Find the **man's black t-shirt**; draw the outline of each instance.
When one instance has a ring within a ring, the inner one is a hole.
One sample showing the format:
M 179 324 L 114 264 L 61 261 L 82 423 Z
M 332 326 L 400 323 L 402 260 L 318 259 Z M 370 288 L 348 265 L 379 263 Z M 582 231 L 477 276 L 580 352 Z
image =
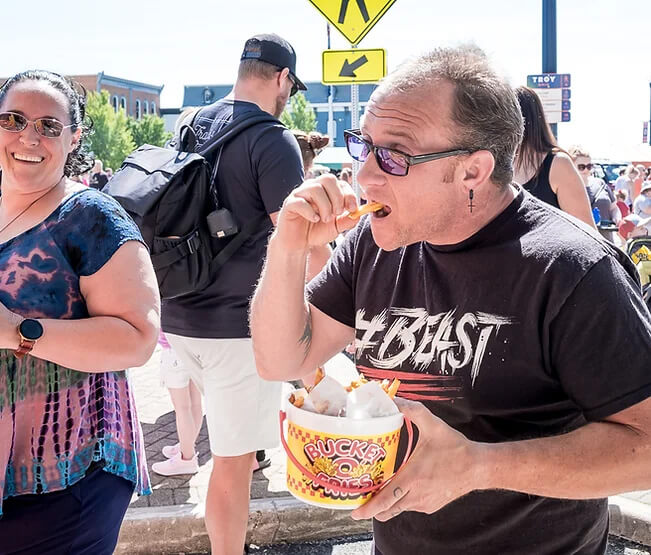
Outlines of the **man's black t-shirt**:
M 434 413 L 471 440 L 483 442 L 514 441 L 562 434 L 627 408 L 651 395 L 651 372 L 648 361 L 651 344 L 651 316 L 641 300 L 636 270 L 624 254 L 600 239 L 586 227 L 523 191 L 506 209 L 478 233 L 458 245 L 442 246 L 418 243 L 386 253 L 374 244 L 368 219 L 351 231 L 322 273 L 309 284 L 311 303 L 329 316 L 356 329 L 356 367 L 370 378 L 398 377 L 402 382 L 400 396 L 422 402 Z M 559 500 L 500 490 L 472 492 L 431 515 L 409 511 L 385 523 L 373 522 L 377 554 L 389 555 L 406 553 L 451 554 L 519 554 L 603 553 L 607 542 L 608 521 L 607 500 Z
M 278 211 L 287 195 L 303 180 L 302 160 L 297 142 L 291 133 L 280 122 L 276 123 L 259 123 L 244 131 L 225 145 L 220 159 L 217 178 L 217 189 L 220 205 L 230 210 L 241 229 L 247 222 Z M 238 250 L 218 272 L 213 283 L 202 291 L 164 301 L 162 313 L 163 331 L 189 337 L 206 338 L 241 338 L 250 336 L 248 321 L 248 304 L 261 271 L 272 222 L 268 217 L 264 223 Z M 233 118 L 249 111 L 263 113 L 254 103 L 222 99 L 200 111 L 193 122 L 198 141 L 197 150 Z

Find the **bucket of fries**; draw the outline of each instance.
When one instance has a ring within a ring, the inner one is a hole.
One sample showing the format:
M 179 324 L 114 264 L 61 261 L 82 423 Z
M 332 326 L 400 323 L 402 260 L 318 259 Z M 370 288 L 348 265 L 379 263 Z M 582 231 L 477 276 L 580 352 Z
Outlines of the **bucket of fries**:
M 350 510 L 362 505 L 393 476 L 400 434 L 404 418 L 392 400 L 400 384 L 399 380 L 379 382 L 366 380 L 363 376 L 346 387 L 329 376 L 317 376 L 316 385 L 311 388 L 295 390 L 289 397 L 286 410 L 280 412 L 281 440 L 288 457 L 287 470 L 287 486 L 290 493 L 301 501 L 324 508 Z M 411 450 L 412 436 L 411 424 L 406 420 L 408 435 L 407 453 L 402 464 L 406 461 Z

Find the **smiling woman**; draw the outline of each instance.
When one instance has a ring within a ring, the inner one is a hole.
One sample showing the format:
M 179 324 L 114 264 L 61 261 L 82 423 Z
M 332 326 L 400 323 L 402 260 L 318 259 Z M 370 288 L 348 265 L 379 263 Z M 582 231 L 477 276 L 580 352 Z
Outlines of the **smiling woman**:
M 113 553 L 120 525 L 133 491 L 150 492 L 141 431 L 136 417 L 134 402 L 124 368 L 141 365 L 153 351 L 158 333 L 159 304 L 156 280 L 138 229 L 115 200 L 68 178 L 87 170 L 93 164 L 84 147 L 85 123 L 85 98 L 68 79 L 46 71 L 29 71 L 14 76 L 0 90 L 0 167 L 2 171 L 0 206 L 0 517 L 0 545 L 3 553 L 82 552 Z

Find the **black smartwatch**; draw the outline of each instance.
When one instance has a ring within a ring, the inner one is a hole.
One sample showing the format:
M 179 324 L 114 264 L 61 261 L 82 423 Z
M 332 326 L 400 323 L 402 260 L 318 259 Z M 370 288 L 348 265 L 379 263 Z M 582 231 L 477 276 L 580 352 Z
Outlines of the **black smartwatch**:
M 18 358 L 22 358 L 31 352 L 37 340 L 41 338 L 43 334 L 43 327 L 39 321 L 31 318 L 26 318 L 21 321 L 17 330 L 20 338 L 20 342 L 18 348 L 13 354 Z

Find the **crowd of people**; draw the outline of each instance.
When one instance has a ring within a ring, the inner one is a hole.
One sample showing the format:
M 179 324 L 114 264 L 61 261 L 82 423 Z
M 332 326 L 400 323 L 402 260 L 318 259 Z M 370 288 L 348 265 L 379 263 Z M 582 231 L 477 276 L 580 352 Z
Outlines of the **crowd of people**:
M 27 71 L 10 78 L 0 90 L 0 553 L 112 553 L 132 493 L 151 493 L 135 401 L 124 369 L 144 364 L 159 341 L 165 354 L 160 373 L 175 407 L 179 442 L 162 448 L 166 459 L 151 468 L 164 476 L 197 472 L 196 439 L 205 414 L 213 463 L 204 516 L 213 554 L 240 555 L 245 547 L 252 471 L 266 466 L 265 450 L 276 447 L 282 381 L 306 380 L 333 355 L 349 347 L 365 372 L 400 378 L 397 406 L 419 428 L 416 449 L 397 477 L 351 516 L 373 520 L 375 554 L 424 553 L 466 554 L 605 553 L 608 534 L 608 495 L 651 487 L 647 464 L 651 453 L 651 316 L 642 299 L 638 272 L 605 222 L 618 226 L 622 240 L 643 232 L 651 214 L 650 170 L 630 166 L 612 187 L 594 175 L 590 154 L 582 146 L 561 149 L 546 123 L 539 99 L 529 88 L 512 88 L 477 47 L 440 48 L 410 60 L 383 79 L 371 96 L 359 129 L 345 131 L 347 151 L 362 166 L 356 177 L 364 200 L 384 207 L 359 221 L 344 216 L 359 207 L 350 169 L 317 175 L 312 164 L 329 137 L 287 130 L 278 120 L 291 95 L 306 88 L 296 74 L 296 52 L 284 38 L 268 33 L 246 40 L 233 89 L 229 96 L 180 116 L 177 134 L 187 125 L 196 133 L 195 153 L 207 152 L 212 138 L 237 117 L 267 113 L 276 118 L 248 127 L 211 156 L 212 184 L 221 205 L 241 222 L 260 221 L 260 225 L 202 289 L 161 302 L 153 267 L 139 229 L 115 200 L 101 191 L 111 174 L 88 155 L 84 95 L 68 79 L 46 71 Z M 594 316 L 595 312 L 609 315 L 609 326 Z

